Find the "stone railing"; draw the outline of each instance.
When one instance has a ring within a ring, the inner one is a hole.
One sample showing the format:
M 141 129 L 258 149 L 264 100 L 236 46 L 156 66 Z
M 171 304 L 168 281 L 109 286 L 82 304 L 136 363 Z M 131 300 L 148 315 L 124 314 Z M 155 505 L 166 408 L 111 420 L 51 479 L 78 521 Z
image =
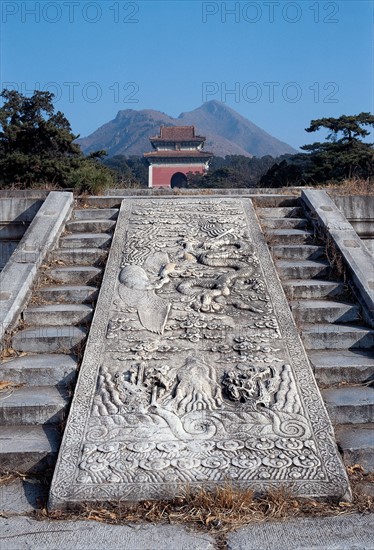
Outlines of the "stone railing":
M 341 256 L 353 282 L 357 297 L 362 305 L 365 319 L 370 325 L 374 327 L 374 257 L 369 251 L 362 241 L 353 227 L 331 198 L 323 190 L 303 190 L 301 198 L 302 200 L 311 213 L 311 216 L 320 227 L 330 236 Z
M 55 244 L 64 228 L 66 221 L 70 215 L 73 205 L 73 194 L 68 192 L 50 192 L 48 196 L 38 210 L 28 228 L 0 274 L 0 342 L 7 330 L 12 328 L 28 299 L 37 276 L 37 270 Z
M 353 196 L 349 195 L 337 196 L 333 195 L 332 197 L 336 205 L 345 216 L 351 224 L 371 253 L 374 254 L 374 195 L 355 195 Z

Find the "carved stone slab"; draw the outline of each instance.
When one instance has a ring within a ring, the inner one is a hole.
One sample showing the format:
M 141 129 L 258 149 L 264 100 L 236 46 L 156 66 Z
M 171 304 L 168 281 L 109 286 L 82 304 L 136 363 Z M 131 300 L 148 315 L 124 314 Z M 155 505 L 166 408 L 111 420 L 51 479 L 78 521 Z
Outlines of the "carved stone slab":
M 51 489 L 50 506 L 61 507 L 84 501 L 157 499 L 178 496 L 188 486 L 210 487 L 228 482 L 260 491 L 285 485 L 301 496 L 341 498 L 350 488 L 334 441 L 332 429 L 250 199 L 184 199 L 125 200 L 121 208 L 101 290 Z

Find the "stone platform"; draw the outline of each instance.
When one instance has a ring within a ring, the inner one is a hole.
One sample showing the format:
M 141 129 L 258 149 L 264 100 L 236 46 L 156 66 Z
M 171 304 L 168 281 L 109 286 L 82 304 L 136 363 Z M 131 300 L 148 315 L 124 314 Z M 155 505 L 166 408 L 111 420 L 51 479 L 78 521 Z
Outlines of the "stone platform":
M 189 488 L 209 488 L 228 483 L 262 492 L 283 485 L 299 496 L 320 498 L 349 496 L 349 484 L 334 441 L 332 428 L 298 334 L 250 199 L 185 198 L 181 199 L 125 200 L 122 204 L 92 325 L 50 493 L 50 508 L 64 507 L 85 501 L 130 501 L 176 497 Z

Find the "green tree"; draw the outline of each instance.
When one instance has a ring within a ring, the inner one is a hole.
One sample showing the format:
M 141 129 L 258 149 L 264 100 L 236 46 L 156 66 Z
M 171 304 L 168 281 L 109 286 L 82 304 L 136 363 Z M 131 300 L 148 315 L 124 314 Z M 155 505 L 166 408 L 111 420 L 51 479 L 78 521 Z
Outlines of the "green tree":
M 323 128 L 329 130 L 325 142 L 317 142 L 300 147 L 305 152 L 290 156 L 271 167 L 259 182 L 259 187 L 278 187 L 290 185 L 310 185 L 341 181 L 345 179 L 358 178 L 369 180 L 373 177 L 374 161 L 374 155 L 373 144 L 363 141 L 370 134 L 366 127 L 374 125 L 374 116 L 369 113 L 362 112 L 358 115 L 347 116 L 343 115 L 338 118 L 324 118 L 312 120 L 306 131 L 310 133 L 317 131 Z
M 269 155 L 260 158 L 254 157 L 248 157 L 241 155 L 228 155 L 224 158 L 220 157 L 213 157 L 208 173 L 206 175 L 189 173 L 188 177 L 189 187 L 210 188 L 220 187 L 227 188 L 246 188 L 255 187 L 263 174 L 275 163 L 275 159 Z
M 148 183 L 148 163 L 145 158 L 133 155 L 129 157 L 120 154 L 104 160 L 104 164 L 113 171 L 116 179 L 117 186 L 126 188 L 129 187 L 147 187 Z
M 74 170 L 72 170 L 69 178 L 70 186 L 82 192 L 89 192 L 94 194 L 98 194 L 106 188 L 113 186 L 113 178 L 111 172 L 106 167 L 99 163 L 93 162 L 93 158 L 84 158 Z
M 261 178 L 258 186 L 264 188 L 295 186 L 302 184 L 304 182 L 303 177 L 303 167 L 306 164 L 302 162 L 298 162 L 293 156 L 288 159 L 284 159 L 274 164 Z
M 53 96 L 50 92 L 35 91 L 31 97 L 26 97 L 14 90 L 2 90 L 1 97 L 5 100 L 3 105 L 0 109 L 0 184 L 4 186 L 16 184 L 26 187 L 30 187 L 37 184 L 50 184 L 65 188 L 77 185 L 78 190 L 82 188 L 77 182 L 81 181 L 77 174 L 85 172 L 87 176 L 84 183 L 85 189 L 90 190 L 91 185 L 97 189 L 99 179 L 106 185 L 112 184 L 112 178 L 109 170 L 105 175 L 100 160 L 105 152 L 95 152 L 89 157 L 84 156 L 79 146 L 74 141 L 78 136 L 73 134 L 69 122 L 62 112 L 54 112 Z
M 361 140 L 370 135 L 367 126 L 374 127 L 374 116 L 367 112 L 362 112 L 358 115 L 343 115 L 338 118 L 324 118 L 312 120 L 306 131 L 310 133 L 317 131 L 322 128 L 330 130 L 325 142 L 317 142 L 301 147 L 302 150 L 307 151 L 311 165 L 311 171 L 306 176 L 319 182 L 322 180 L 331 179 L 339 180 L 352 177 L 371 178 L 373 174 L 374 160 L 373 144 Z

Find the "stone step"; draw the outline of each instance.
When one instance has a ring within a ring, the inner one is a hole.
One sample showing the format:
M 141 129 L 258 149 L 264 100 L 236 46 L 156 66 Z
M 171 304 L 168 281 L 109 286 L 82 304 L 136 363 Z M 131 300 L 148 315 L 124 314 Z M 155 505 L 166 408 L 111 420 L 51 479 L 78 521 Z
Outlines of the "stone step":
M 273 193 L 269 194 L 263 194 L 254 196 L 253 199 L 254 204 L 259 208 L 266 208 L 289 207 L 295 207 L 300 206 L 300 200 L 299 196 L 288 194 L 280 194 Z
M 39 300 L 57 303 L 61 302 L 66 303 L 83 303 L 85 302 L 92 303 L 96 301 L 98 294 L 98 288 L 94 286 L 78 285 L 58 285 L 56 286 L 46 286 L 41 288 L 34 292 L 33 296 Z
M 294 218 L 303 217 L 304 212 L 302 207 L 298 206 L 292 206 L 288 207 L 259 208 L 258 213 L 260 218 Z
M 343 381 L 349 384 L 361 383 L 367 381 L 374 376 L 374 353 L 370 351 L 356 350 L 333 350 L 311 351 L 308 352 L 308 357 L 314 371 L 315 377 L 319 385 L 324 386 L 339 384 Z
M 74 209 L 73 214 L 73 219 L 78 220 L 116 220 L 118 217 L 119 208 L 98 208 L 94 209 L 88 208 L 82 209 Z
M 5 471 L 27 473 L 34 473 L 43 472 L 48 467 L 54 466 L 61 441 L 61 435 L 57 425 L 23 425 L 0 426 L 0 470 Z
M 339 296 L 343 293 L 345 289 L 344 284 L 338 281 L 311 279 L 296 279 L 292 280 L 282 281 L 282 285 L 289 300 L 302 299 L 316 299 Z
M 66 230 L 72 233 L 85 233 L 83 232 L 92 233 L 102 233 L 106 232 L 108 233 L 113 230 L 116 224 L 116 220 L 96 219 L 90 220 L 86 219 L 84 220 L 77 220 L 69 221 L 66 225 Z
M 355 304 L 326 300 L 303 300 L 299 301 L 292 301 L 290 305 L 294 318 L 297 322 L 306 323 L 321 323 L 330 322 L 328 323 L 340 322 L 345 323 L 359 320 L 360 316 L 360 307 Z
M 107 255 L 107 250 L 98 248 L 71 248 L 73 249 L 65 248 L 58 248 L 51 252 L 49 259 L 53 261 L 59 261 L 65 264 L 82 265 L 90 265 L 88 266 L 102 265 Z
M 353 325 L 324 324 L 307 324 L 302 327 L 301 335 L 306 349 L 316 350 L 327 349 L 348 349 L 352 348 L 365 349 L 370 349 L 374 344 L 374 330 L 365 327 Z
M 92 284 L 98 281 L 101 276 L 103 270 L 100 268 L 89 266 L 67 266 L 65 267 L 57 267 L 50 269 L 45 272 L 46 276 L 53 281 L 69 284 L 84 284 L 82 285 Z
M 59 244 L 60 248 L 90 248 L 94 247 L 101 248 L 108 248 L 112 239 L 112 235 L 105 233 L 73 233 L 75 234 L 66 235 L 60 238 Z
M 331 267 L 327 261 L 321 260 L 317 261 L 307 260 L 276 260 L 275 265 L 280 278 L 287 279 L 310 279 L 329 276 L 331 272 Z
M 12 341 L 12 348 L 19 352 L 40 353 L 73 353 L 76 348 L 82 346 L 88 332 L 82 327 L 68 326 L 50 326 L 48 327 L 33 327 L 22 330 L 14 334 Z
M 282 244 L 313 244 L 313 232 L 308 230 L 294 229 L 267 229 L 266 232 L 266 239 L 269 245 Z
M 374 388 L 366 386 L 345 386 L 337 388 L 328 388 L 321 391 L 324 400 L 330 417 L 334 424 L 364 424 L 374 422 Z
M 324 257 L 325 253 L 324 248 L 320 246 L 310 245 L 277 245 L 270 248 L 274 257 L 280 259 L 303 260 L 315 260 Z
M 25 309 L 23 313 L 23 320 L 28 325 L 50 326 L 63 325 L 75 325 L 88 323 L 92 318 L 93 312 L 93 308 L 87 305 L 81 304 L 52 304 L 50 305 L 32 306 Z
M 124 198 L 124 196 L 107 196 L 101 195 L 103 196 L 89 196 L 84 198 L 84 206 L 89 208 L 102 210 L 107 209 L 119 209 Z M 80 210 L 76 210 L 77 213 Z M 85 208 L 81 210 L 85 210 Z
M 66 409 L 69 402 L 69 395 L 67 391 L 53 386 L 44 386 L 30 387 L 25 386 L 17 388 L 10 394 L 4 392 L 4 397 L 0 398 L 0 424 L 10 426 L 18 425 L 51 424 L 58 424 L 63 420 Z
M 270 194 L 261 194 L 253 197 L 253 201 L 258 208 L 279 207 L 291 207 L 300 206 L 300 197 L 290 194 L 280 194 L 272 193 Z M 84 198 L 84 206 L 87 207 L 103 209 L 120 208 L 122 202 L 128 196 L 101 195 L 103 196 L 88 196 Z M 154 196 L 155 192 L 159 196 L 164 196 L 169 198 L 173 198 L 173 190 L 142 189 L 137 192 L 137 190 L 132 190 L 132 198 L 136 198 L 148 200 L 150 196 Z M 188 196 L 198 198 L 199 196 L 199 190 L 198 192 L 189 194 Z M 217 195 L 223 195 L 224 193 L 217 193 Z
M 339 446 L 343 452 L 344 462 L 348 465 L 360 464 L 367 472 L 374 472 L 374 424 L 368 423 L 369 424 L 349 425 L 341 425 L 336 427 L 335 432 L 336 438 Z
M 0 366 L 1 380 L 28 386 L 66 386 L 70 385 L 75 381 L 77 366 L 77 358 L 71 355 L 59 354 L 41 354 L 39 355 L 28 355 L 0 362 Z
M 304 218 L 264 218 L 261 223 L 263 228 L 270 229 L 303 229 L 307 228 L 308 224 L 308 220 Z

